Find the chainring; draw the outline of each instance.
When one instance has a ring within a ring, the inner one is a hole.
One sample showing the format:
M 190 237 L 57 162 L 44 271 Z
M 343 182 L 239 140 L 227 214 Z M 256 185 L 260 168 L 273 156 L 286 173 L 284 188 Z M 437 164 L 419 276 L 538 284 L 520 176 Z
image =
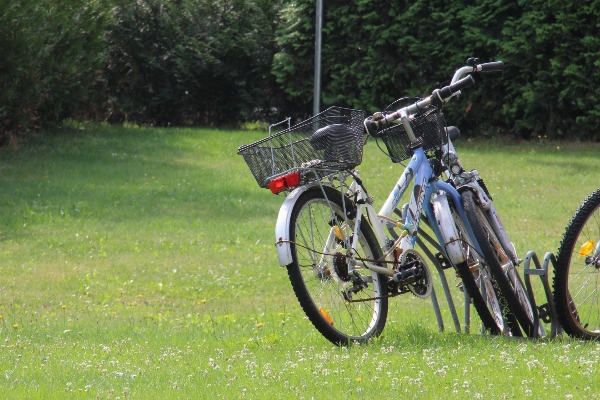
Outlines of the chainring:
M 408 285 L 409 290 L 416 296 L 420 298 L 426 298 L 431 295 L 432 287 L 432 279 L 430 271 L 422 255 L 413 249 L 409 249 L 404 251 L 401 257 L 401 264 L 405 264 L 409 262 L 417 260 L 423 270 L 421 279 L 413 283 Z

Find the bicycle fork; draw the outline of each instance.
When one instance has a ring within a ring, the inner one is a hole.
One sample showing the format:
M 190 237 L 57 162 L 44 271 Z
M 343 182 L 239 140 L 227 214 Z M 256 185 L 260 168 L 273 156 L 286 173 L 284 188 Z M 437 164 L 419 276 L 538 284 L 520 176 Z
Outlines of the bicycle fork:
M 506 252 L 514 266 L 518 265 L 520 261 L 517 256 L 514 246 L 509 239 L 506 231 L 496 211 L 495 207 L 483 180 L 479 176 L 477 170 L 472 170 L 471 172 L 462 174 L 454 179 L 460 184 L 456 185 L 460 188 L 467 187 L 474 192 L 479 203 L 486 214 L 494 232 L 499 240 L 501 245 Z

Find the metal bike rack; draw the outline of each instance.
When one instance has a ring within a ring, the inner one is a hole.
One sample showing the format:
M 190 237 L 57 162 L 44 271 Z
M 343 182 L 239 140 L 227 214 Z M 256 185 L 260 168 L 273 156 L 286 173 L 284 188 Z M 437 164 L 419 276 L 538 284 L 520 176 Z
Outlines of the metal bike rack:
M 563 331 L 556 314 L 553 297 L 549 281 L 549 277 L 548 273 L 550 263 L 554 267 L 556 259 L 552 252 L 546 252 L 542 265 L 534 251 L 529 251 L 526 256 L 523 262 L 523 274 L 528 296 L 533 309 L 534 319 L 534 327 L 535 337 L 539 337 L 540 320 L 551 325 L 550 338 L 562 335 Z M 461 333 L 461 327 L 444 270 L 429 248 L 425 246 L 422 240 L 418 239 L 417 243 L 422 251 L 429 259 L 437 269 L 454 324 L 457 333 Z M 531 282 L 531 276 L 539 276 L 543 285 L 547 303 L 538 306 L 536 302 L 534 293 Z M 464 333 L 470 333 L 470 297 L 464 289 Z M 435 295 L 435 291 L 432 289 L 432 303 L 440 332 L 444 332 L 444 325 L 438 301 Z M 441 252 L 441 247 L 428 235 L 422 231 L 418 234 L 425 239 L 429 245 Z M 534 268 L 530 268 L 532 260 L 534 264 Z
M 540 320 L 551 324 L 551 330 L 550 337 L 553 338 L 564 333 L 558 320 L 554 305 L 553 295 L 549 284 L 548 267 L 551 262 L 554 268 L 556 262 L 556 258 L 552 252 L 546 252 L 542 266 L 540 264 L 539 259 L 534 251 L 529 251 L 524 261 L 524 278 L 530 301 L 533 308 L 534 318 L 534 332 L 539 335 Z M 546 297 L 547 303 L 538 307 L 535 302 L 535 298 L 531 284 L 530 278 L 533 274 L 539 276 L 543 284 Z M 535 268 L 530 268 L 531 261 L 534 262 Z
M 417 243 L 422 251 L 426 255 L 436 268 L 440 277 L 441 282 L 454 324 L 457 333 L 461 332 L 460 324 L 454 303 L 443 268 L 426 245 L 418 238 Z M 435 291 L 432 287 L 432 304 L 435 313 L 440 333 L 444 331 L 444 325 L 438 301 L 435 295 Z M 424 237 L 430 244 L 437 248 L 437 243 L 433 242 L 431 238 L 424 232 L 420 232 L 419 235 Z

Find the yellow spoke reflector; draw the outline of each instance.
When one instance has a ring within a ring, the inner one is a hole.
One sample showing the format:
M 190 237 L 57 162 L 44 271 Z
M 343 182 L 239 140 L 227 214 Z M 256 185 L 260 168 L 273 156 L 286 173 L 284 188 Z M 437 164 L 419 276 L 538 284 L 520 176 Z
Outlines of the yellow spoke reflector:
M 324 309 L 320 308 L 319 309 L 319 310 L 324 319 L 331 325 L 332 325 L 333 327 L 334 323 L 332 319 L 329 315 Z
M 335 236 L 341 241 L 344 241 L 344 237 L 342 232 L 338 226 L 336 224 L 333 228 Z
M 587 242 L 582 245 L 579 251 L 579 255 L 582 256 L 586 256 L 590 254 L 593 251 L 595 243 L 593 240 L 588 240 Z

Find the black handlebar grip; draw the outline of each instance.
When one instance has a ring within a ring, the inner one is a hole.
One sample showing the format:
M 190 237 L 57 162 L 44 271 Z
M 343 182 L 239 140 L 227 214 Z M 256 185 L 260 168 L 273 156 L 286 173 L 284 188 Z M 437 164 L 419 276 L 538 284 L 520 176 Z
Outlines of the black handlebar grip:
M 474 79 L 470 74 L 464 78 L 449 86 L 443 87 L 445 88 L 440 89 L 438 93 L 441 99 L 445 100 L 451 96 L 456 92 L 475 83 Z
M 498 61 L 496 62 L 492 62 L 480 64 L 481 68 L 481 72 L 487 72 L 502 71 L 504 67 L 504 63 L 502 61 Z

